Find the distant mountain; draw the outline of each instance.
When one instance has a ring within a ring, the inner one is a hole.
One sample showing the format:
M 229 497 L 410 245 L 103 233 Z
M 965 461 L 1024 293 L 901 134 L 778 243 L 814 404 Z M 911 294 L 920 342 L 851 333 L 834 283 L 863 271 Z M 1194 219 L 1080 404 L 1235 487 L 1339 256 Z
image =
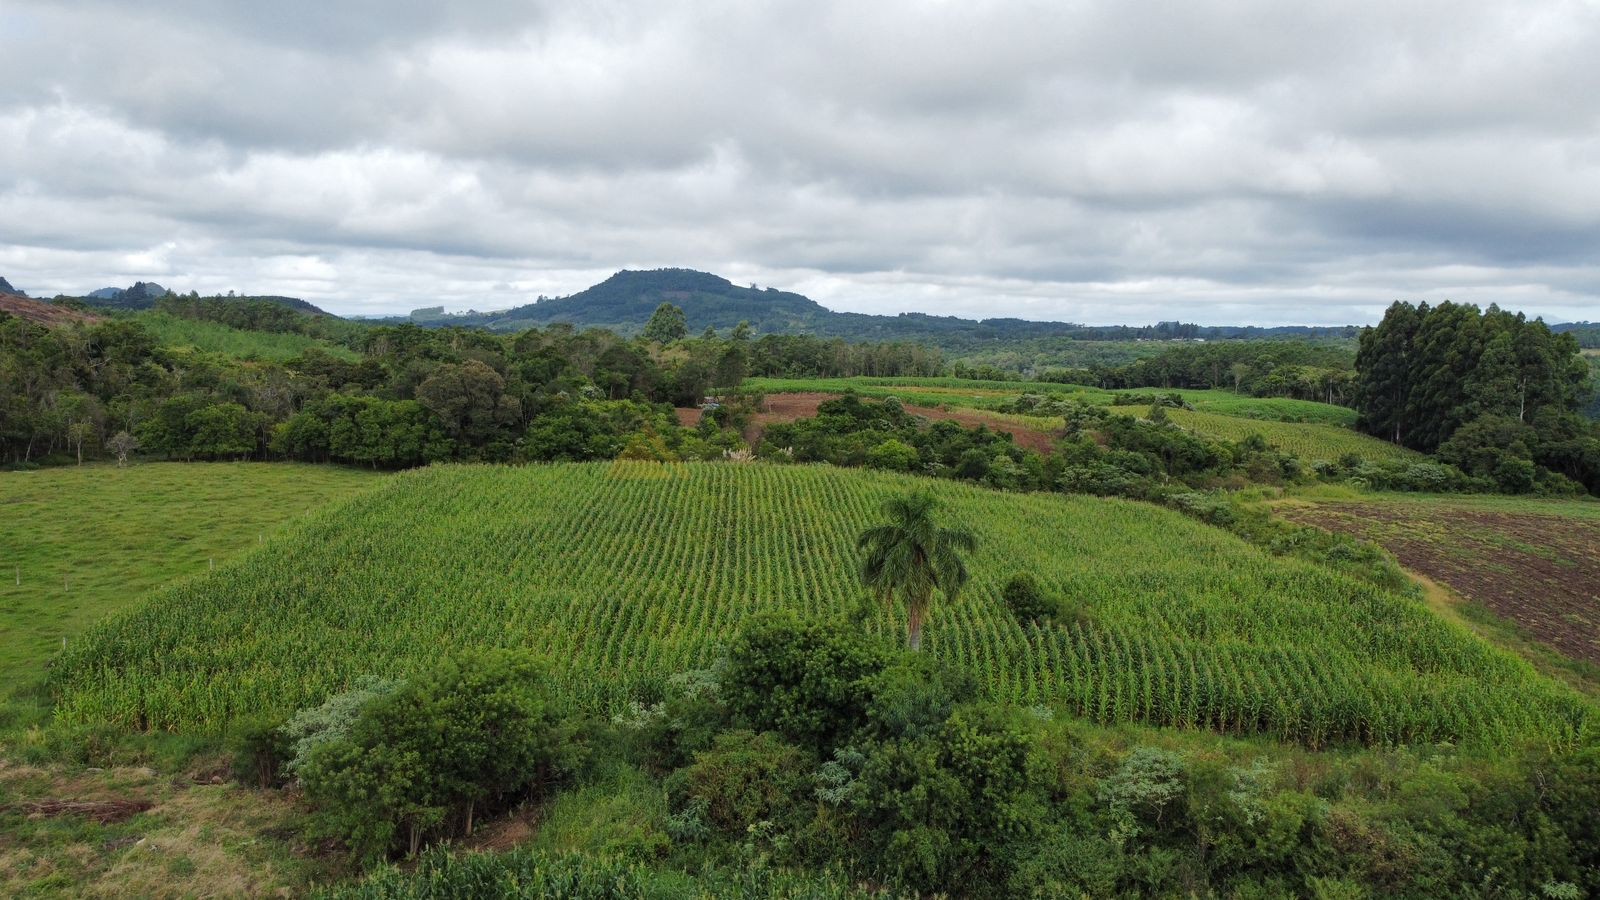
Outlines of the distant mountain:
M 559 323 L 608 328 L 624 334 L 638 334 L 661 302 L 670 302 L 684 309 L 692 333 L 710 326 L 724 331 L 746 320 L 757 333 L 814 335 L 860 341 L 917 341 L 957 352 L 971 352 L 1002 341 L 1041 339 L 1105 340 L 1242 338 L 1247 337 L 1353 337 L 1359 330 L 1353 327 L 1206 327 L 1169 321 L 1146 327 L 1113 326 L 1105 327 L 1004 318 L 977 320 L 909 313 L 892 316 L 835 312 L 802 295 L 770 288 L 740 287 L 718 276 L 685 268 L 642 271 L 624 270 L 579 293 L 493 313 L 446 314 L 441 307 L 413 311 L 408 321 L 428 326 L 479 327 L 497 331 L 513 331 Z
M 88 305 L 111 309 L 134 310 L 152 309 L 157 300 L 169 293 L 168 289 L 152 282 L 136 282 L 130 288 L 105 287 L 88 293 L 79 298 Z
M 157 283 L 136 282 L 133 286 L 124 289 L 108 287 L 94 291 L 75 299 L 90 307 L 115 310 L 142 311 L 156 308 L 157 302 L 173 293 Z M 208 300 L 219 300 L 226 303 L 268 302 L 310 315 L 318 315 L 339 318 L 302 299 L 280 296 L 237 296 L 227 297 L 201 298 Z
M 498 313 L 486 314 L 486 326 L 498 330 L 517 330 L 531 326 L 560 323 L 609 328 L 631 334 L 641 330 L 659 304 L 667 301 L 683 308 L 696 332 L 710 326 L 726 330 L 745 320 L 760 333 L 815 332 L 825 327 L 833 313 L 805 296 L 769 288 L 739 287 L 719 276 L 687 269 L 664 269 L 648 271 L 621 271 L 598 284 L 571 296 L 550 299 Z
M 327 316 L 333 318 L 338 317 L 303 299 L 284 296 L 268 295 L 227 298 L 242 301 L 251 301 L 271 303 L 311 315 Z
M 7 294 L 20 297 L 26 297 L 26 293 L 15 288 L 4 278 L 0 276 L 0 294 Z

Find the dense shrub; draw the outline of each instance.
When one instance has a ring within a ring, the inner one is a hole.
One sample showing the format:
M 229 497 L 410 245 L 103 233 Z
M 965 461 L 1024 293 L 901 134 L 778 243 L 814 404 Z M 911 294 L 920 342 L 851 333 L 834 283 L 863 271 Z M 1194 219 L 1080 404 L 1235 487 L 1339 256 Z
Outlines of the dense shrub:
M 1002 589 L 1002 598 L 1018 621 L 1023 624 L 1042 621 L 1050 617 L 1054 611 L 1054 605 L 1046 596 L 1035 578 L 1030 573 L 1018 573 L 1010 578 Z
M 926 654 L 906 654 L 893 664 L 870 677 L 863 738 L 876 741 L 928 738 L 939 730 L 958 706 L 976 699 L 979 693 L 977 682 L 970 673 L 940 665 Z
M 791 822 L 807 812 L 806 796 L 810 791 L 815 760 L 804 751 L 769 732 L 757 734 L 743 729 L 719 733 L 711 748 L 696 753 L 693 762 L 669 778 L 666 787 L 676 816 L 696 816 L 706 825 L 726 836 L 741 837 L 758 822 Z
M 692 874 L 612 858 L 573 854 L 550 854 L 524 848 L 505 853 L 465 853 L 441 848 L 424 853 L 414 868 L 387 867 L 356 884 L 334 888 L 320 895 L 325 900 L 438 900 L 469 897 L 475 900 L 519 900 L 549 897 L 564 900 L 750 900 L 863 900 L 896 895 L 868 892 L 831 873 L 794 873 L 762 865 L 705 869 Z
M 561 741 L 544 699 L 541 666 L 526 653 L 496 651 L 450 658 L 362 707 L 345 737 L 315 745 L 300 771 L 308 798 L 315 804 L 323 828 L 347 842 L 355 856 L 372 859 L 401 847 L 413 855 L 430 835 L 470 830 L 480 806 L 492 807 L 504 797 L 540 791 L 550 780 L 561 759 Z
M 282 729 L 283 721 L 269 718 L 246 721 L 237 726 L 230 742 L 233 777 L 241 783 L 262 789 L 274 787 L 280 784 L 284 768 L 291 756 L 291 744 Z
M 972 896 L 1001 896 L 1020 855 L 1044 826 L 1045 814 L 1036 748 L 1028 732 L 1004 712 L 992 707 L 967 707 L 956 710 L 930 737 L 884 741 L 868 750 L 854 797 L 856 813 L 864 827 L 864 858 L 880 874 L 919 891 L 943 891 Z
M 321 745 L 346 739 L 362 712 L 373 702 L 394 692 L 401 684 L 395 680 L 368 679 L 360 682 L 352 689 L 330 697 L 320 705 L 299 710 L 280 728 L 287 750 L 284 768 L 286 774 L 293 776 L 306 764 L 315 749 Z
M 909 472 L 914 471 L 919 467 L 920 459 L 917 449 L 894 438 L 884 441 L 869 451 L 866 456 L 866 463 L 868 467 L 894 471 Z
M 729 709 L 756 730 L 772 731 L 824 755 L 865 722 L 870 678 L 887 664 L 887 650 L 858 631 L 833 622 L 804 622 L 790 615 L 768 615 L 755 618 L 746 625 L 730 647 L 723 687 Z

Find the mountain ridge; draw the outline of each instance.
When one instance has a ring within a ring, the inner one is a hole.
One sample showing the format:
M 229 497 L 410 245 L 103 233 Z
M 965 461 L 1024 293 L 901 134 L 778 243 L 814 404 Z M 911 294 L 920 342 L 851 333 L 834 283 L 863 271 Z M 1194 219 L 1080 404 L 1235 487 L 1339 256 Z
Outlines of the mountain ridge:
M 621 270 L 599 283 L 567 297 L 548 298 L 502 311 L 449 314 L 439 307 L 414 310 L 409 316 L 389 318 L 429 326 L 479 327 L 495 331 L 512 331 L 563 323 L 581 327 L 604 327 L 626 335 L 639 334 L 660 302 L 668 302 L 683 308 L 691 331 L 731 329 L 743 321 L 762 334 L 804 334 L 864 341 L 921 341 L 941 346 L 971 348 L 994 342 L 1046 338 L 1115 340 L 1295 336 L 1352 338 L 1359 332 L 1358 326 L 1201 326 L 1171 321 L 1149 326 L 1088 326 L 1077 323 L 998 318 L 976 320 L 914 312 L 884 315 L 832 311 L 804 295 L 774 288 L 740 287 L 720 276 L 683 267 L 648 270 Z

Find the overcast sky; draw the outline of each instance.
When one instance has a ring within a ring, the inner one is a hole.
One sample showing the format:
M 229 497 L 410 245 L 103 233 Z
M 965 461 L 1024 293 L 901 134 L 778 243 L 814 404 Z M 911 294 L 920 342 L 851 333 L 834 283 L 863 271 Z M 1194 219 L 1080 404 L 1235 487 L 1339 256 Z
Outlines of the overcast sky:
M 1129 323 L 1174 319 L 1212 324 L 1370 322 L 1394 299 L 1495 302 L 1555 320 L 1600 319 L 1600 3 L 1221 0 L 989 2 L 488 2 L 120 0 L 0 1 L 0 275 L 37 296 L 152 280 L 177 289 L 301 295 L 339 313 L 401 312 L 420 306 L 497 309 L 579 290 L 620 268 L 686 266 L 804 293 L 835 309 Z

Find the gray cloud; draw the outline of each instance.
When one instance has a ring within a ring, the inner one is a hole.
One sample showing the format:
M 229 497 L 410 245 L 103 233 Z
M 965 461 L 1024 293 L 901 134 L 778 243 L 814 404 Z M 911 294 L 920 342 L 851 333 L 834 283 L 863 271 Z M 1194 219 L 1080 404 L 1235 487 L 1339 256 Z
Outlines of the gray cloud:
M 1596 317 L 1600 226 L 1600 6 L 1579 0 L 1518 3 L 1044 2 L 683 2 L 242 4 L 5 0 L 0 30 L 0 274 L 34 293 L 75 292 L 143 277 L 184 289 L 295 293 L 342 312 L 400 311 L 425 304 L 494 309 L 579 289 L 623 266 L 687 265 L 805 292 L 838 309 L 1129 322 L 1163 319 L 1258 323 L 1371 321 L 1394 298 L 1492 301 L 1556 319 Z

